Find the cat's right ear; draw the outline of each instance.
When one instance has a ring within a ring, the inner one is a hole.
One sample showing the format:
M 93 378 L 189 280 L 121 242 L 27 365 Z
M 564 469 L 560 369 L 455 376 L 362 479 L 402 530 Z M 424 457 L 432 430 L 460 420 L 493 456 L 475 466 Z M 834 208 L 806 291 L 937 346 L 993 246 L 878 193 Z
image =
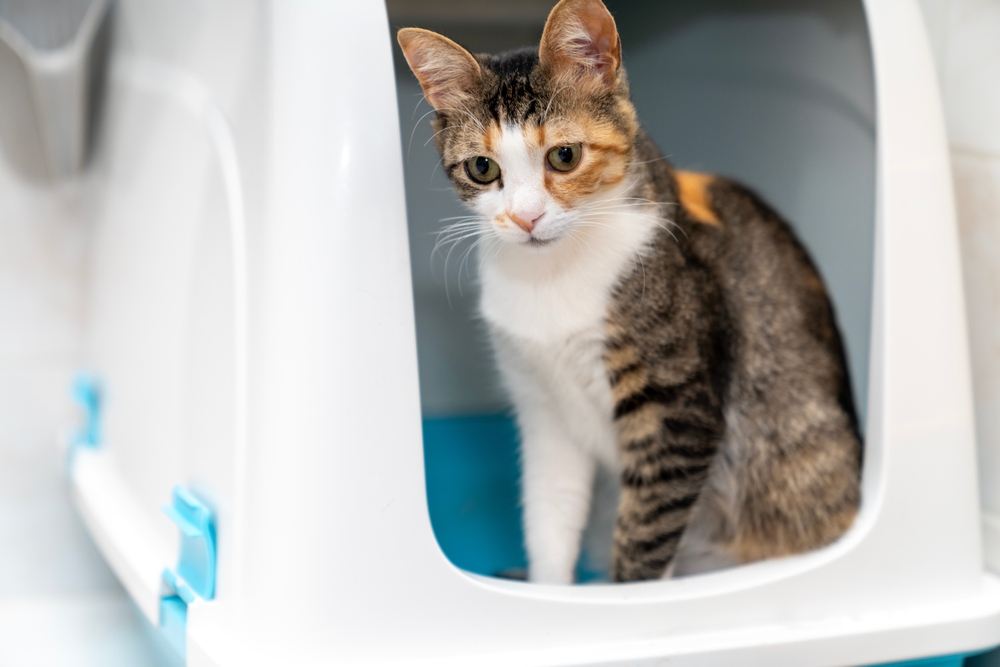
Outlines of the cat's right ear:
M 427 101 L 438 111 L 461 105 L 461 99 L 471 94 L 479 82 L 482 74 L 479 64 L 467 50 L 451 40 L 439 34 L 426 30 L 414 28 L 405 28 L 398 31 L 397 38 L 407 62 L 420 83 Z

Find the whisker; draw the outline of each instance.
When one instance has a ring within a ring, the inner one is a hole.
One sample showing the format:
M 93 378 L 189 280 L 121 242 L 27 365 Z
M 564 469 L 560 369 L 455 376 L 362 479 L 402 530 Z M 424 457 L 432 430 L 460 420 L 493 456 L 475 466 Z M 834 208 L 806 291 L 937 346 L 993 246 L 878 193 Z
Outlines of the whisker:
M 492 259 L 495 260 L 498 256 L 503 246 L 502 239 L 498 236 L 494 234 L 487 237 L 489 241 L 481 253 L 477 273 L 477 279 L 481 279 L 482 267 L 485 261 L 485 256 L 489 254 L 493 249 L 499 247 L 496 253 Z
M 635 165 L 642 165 L 654 163 L 660 161 L 665 161 L 669 158 L 663 156 L 650 160 L 642 161 L 635 161 L 630 164 Z
M 453 216 L 442 218 L 438 222 L 447 222 L 453 220 L 483 220 L 482 216 L 478 215 L 468 214 L 467 215 Z
M 477 126 L 485 135 L 486 133 L 486 129 L 483 125 L 481 121 L 466 108 L 455 108 L 442 108 L 437 111 L 454 111 L 466 114 Z
M 412 143 L 416 130 L 424 118 L 438 110 L 432 108 L 432 109 L 421 116 L 414 124 L 408 144 L 407 149 L 407 161 L 409 158 L 410 152 L 412 145 Z M 417 111 L 415 109 L 414 113 Z M 418 106 L 419 108 L 419 101 Z
M 481 236 L 477 241 L 470 245 L 463 255 L 462 261 L 459 266 L 458 277 L 459 288 L 460 296 L 464 296 L 462 289 L 462 281 L 461 283 L 463 267 L 467 266 L 467 260 L 476 247 L 488 239 L 489 237 L 485 236 Z M 471 274 L 467 274 L 470 279 L 471 279 Z
M 432 182 L 437 169 L 442 163 L 444 158 L 443 159 L 443 155 L 437 162 L 431 173 L 430 177 L 428 181 L 428 186 Z
M 455 129 L 455 127 L 449 125 L 439 130 L 432 135 L 423 145 L 425 147 L 439 134 L 447 130 Z
M 563 90 L 567 88 L 572 88 L 572 85 L 566 84 L 557 89 L 550 97 L 550 99 L 542 115 L 542 119 L 541 123 L 543 124 L 548 121 L 548 113 L 553 102 L 556 96 Z
M 415 96 L 419 97 L 412 113 L 411 114 L 411 120 L 412 120 L 420 106 L 421 103 L 426 101 L 424 97 L 422 92 L 415 94 Z

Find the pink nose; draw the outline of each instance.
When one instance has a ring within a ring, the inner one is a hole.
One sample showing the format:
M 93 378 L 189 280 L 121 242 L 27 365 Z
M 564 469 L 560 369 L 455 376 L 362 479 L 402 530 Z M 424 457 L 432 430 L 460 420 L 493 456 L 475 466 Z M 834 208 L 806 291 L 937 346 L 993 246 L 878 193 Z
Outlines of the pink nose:
M 514 213 L 510 213 L 509 216 L 517 225 L 527 233 L 531 233 L 535 226 L 537 221 L 541 217 L 541 213 L 536 214 L 532 212 L 533 213 L 523 213 L 520 216 Z

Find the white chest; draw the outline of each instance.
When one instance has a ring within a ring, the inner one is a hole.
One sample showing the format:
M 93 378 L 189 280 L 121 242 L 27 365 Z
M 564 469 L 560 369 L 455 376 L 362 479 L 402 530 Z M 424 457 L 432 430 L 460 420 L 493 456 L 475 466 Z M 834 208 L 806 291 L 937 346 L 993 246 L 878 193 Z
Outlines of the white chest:
M 573 231 L 551 248 L 537 249 L 511 244 L 481 258 L 481 313 L 490 324 L 514 336 L 544 344 L 558 345 L 571 336 L 602 328 L 612 290 L 623 274 L 641 262 L 641 255 L 658 223 L 647 211 L 606 217 L 595 224 Z
M 561 423 L 574 432 L 574 438 L 605 463 L 612 464 L 615 458 L 612 419 L 612 399 L 603 360 L 605 338 L 604 323 L 613 287 L 625 272 L 633 269 L 652 229 L 646 216 L 631 219 L 621 215 L 579 239 L 563 238 L 558 246 L 544 252 L 515 246 L 482 261 L 481 313 L 493 330 L 503 335 L 497 345 L 498 362 L 518 410 L 541 403 L 554 412 Z

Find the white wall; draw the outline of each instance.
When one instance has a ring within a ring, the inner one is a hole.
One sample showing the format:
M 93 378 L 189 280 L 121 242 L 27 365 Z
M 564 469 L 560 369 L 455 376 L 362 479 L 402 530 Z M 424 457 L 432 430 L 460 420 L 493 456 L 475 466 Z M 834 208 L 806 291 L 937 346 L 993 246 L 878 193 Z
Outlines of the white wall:
M 972 360 L 977 434 L 980 456 L 980 488 L 983 500 L 987 564 L 996 572 L 1000 566 L 1000 545 L 996 540 L 1000 527 L 1000 3 L 996 0 L 920 0 L 935 57 L 948 128 L 961 243 Z M 978 667 L 1000 666 L 1000 650 L 970 661 Z
M 976 422 L 980 453 L 980 476 L 986 526 L 987 561 L 995 571 L 1000 571 L 1000 384 L 1000 3 L 996 0 L 920 0 L 934 51 L 947 121 L 962 249 L 976 407 Z

